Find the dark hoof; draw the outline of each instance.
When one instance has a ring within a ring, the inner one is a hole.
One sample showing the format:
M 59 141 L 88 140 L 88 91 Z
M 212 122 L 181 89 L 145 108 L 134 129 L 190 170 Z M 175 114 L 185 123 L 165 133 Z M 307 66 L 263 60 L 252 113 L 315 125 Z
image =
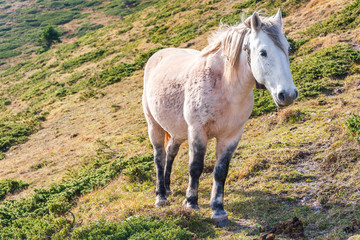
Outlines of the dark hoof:
M 156 207 L 161 207 L 165 206 L 170 205 L 168 201 L 169 200 L 157 198 L 155 204 Z
M 183 204 L 186 208 L 191 209 L 196 211 L 200 211 L 200 209 L 198 205 L 196 204 L 190 204 L 187 200 L 186 198 L 183 202 Z
M 166 197 L 170 196 L 171 194 L 172 196 L 172 191 L 170 190 L 166 190 Z
M 226 227 L 230 225 L 230 221 L 228 220 L 228 216 L 226 215 L 227 216 L 219 217 L 214 217 L 214 216 L 212 217 L 214 222 L 215 222 L 218 227 L 222 227 L 220 228 Z

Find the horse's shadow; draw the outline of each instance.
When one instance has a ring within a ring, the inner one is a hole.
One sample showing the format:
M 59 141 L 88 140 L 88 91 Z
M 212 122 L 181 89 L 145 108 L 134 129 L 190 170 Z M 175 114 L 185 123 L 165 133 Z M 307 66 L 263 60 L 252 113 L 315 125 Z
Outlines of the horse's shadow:
M 271 193 L 266 191 L 252 190 L 230 190 L 226 195 L 225 208 L 229 215 L 229 219 L 231 223 L 229 227 L 226 228 L 227 231 L 235 233 L 245 232 L 249 236 L 259 235 L 262 232 L 270 231 L 276 225 L 297 216 L 300 220 L 306 217 L 313 209 L 305 205 L 299 200 L 290 200 L 284 195 Z M 209 208 L 209 205 L 201 204 L 200 207 L 205 208 Z M 215 227 L 216 227 L 216 223 L 211 223 Z

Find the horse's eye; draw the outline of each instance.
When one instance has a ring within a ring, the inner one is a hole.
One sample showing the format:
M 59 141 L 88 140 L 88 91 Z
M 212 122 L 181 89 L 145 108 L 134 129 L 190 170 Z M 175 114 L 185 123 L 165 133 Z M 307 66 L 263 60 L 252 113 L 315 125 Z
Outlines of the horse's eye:
M 266 50 L 260 50 L 260 55 L 264 57 L 267 57 L 267 53 Z

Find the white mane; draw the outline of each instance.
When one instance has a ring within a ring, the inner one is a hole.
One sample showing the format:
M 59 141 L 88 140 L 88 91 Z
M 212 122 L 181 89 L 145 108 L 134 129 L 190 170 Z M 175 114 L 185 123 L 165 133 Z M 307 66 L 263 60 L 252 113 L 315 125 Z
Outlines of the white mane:
M 209 45 L 202 50 L 202 56 L 205 56 L 211 53 L 216 52 L 221 50 L 224 57 L 226 58 L 225 61 L 224 77 L 229 83 L 232 79 L 233 73 L 238 70 L 239 66 L 240 54 L 241 54 L 243 42 L 246 35 L 251 29 L 251 16 L 241 23 L 231 26 L 225 24 L 221 24 L 218 30 L 213 33 L 208 39 Z M 287 52 L 280 39 L 281 33 L 281 29 L 277 24 L 273 17 L 265 18 L 267 17 L 261 17 L 261 30 L 263 30 L 282 51 Z

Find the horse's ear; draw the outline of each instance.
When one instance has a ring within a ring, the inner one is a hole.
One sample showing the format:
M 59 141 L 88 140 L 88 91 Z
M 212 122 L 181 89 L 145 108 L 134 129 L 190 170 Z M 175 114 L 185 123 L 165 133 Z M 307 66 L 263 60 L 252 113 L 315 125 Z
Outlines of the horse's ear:
M 274 18 L 276 22 L 280 27 L 281 29 L 283 28 L 282 13 L 280 9 L 281 8 L 279 8 L 276 15 L 275 14 Z
M 261 27 L 261 20 L 257 12 L 254 12 L 251 18 L 251 28 L 256 31 L 258 31 Z

